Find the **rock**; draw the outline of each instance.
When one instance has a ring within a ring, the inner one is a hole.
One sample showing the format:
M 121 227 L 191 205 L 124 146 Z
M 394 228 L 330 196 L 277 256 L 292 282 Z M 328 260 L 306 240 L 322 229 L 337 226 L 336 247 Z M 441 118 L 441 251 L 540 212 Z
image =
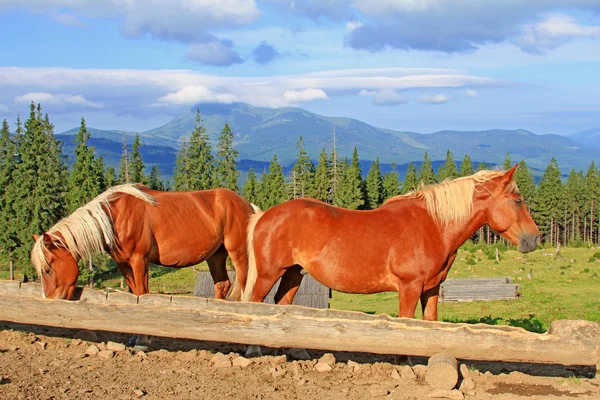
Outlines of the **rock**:
M 459 389 L 461 392 L 465 393 L 474 389 L 475 389 L 476 386 L 474 380 L 471 378 L 464 378 L 461 383 Z
M 421 379 L 425 377 L 427 372 L 427 367 L 424 365 L 419 364 L 412 367 L 414 373 L 418 379 Z
M 70 345 L 75 346 L 77 346 L 81 344 L 82 342 L 82 340 L 78 338 L 77 339 L 73 339 L 70 343 Z
M 100 351 L 98 347 L 96 345 L 92 345 L 90 346 L 89 346 L 85 353 L 86 355 L 93 356 L 98 355 Z
M 148 354 L 143 351 L 140 351 L 136 353 L 135 354 L 136 357 L 140 357 L 141 359 L 145 359 L 149 356 L 146 355 Z
M 111 359 L 113 358 L 115 353 L 111 350 L 101 350 L 98 354 L 99 357 L 105 359 Z
M 246 368 L 248 366 L 253 363 L 253 360 L 246 358 L 242 356 L 240 356 L 236 358 L 232 361 L 233 366 L 238 366 L 242 368 Z
M 462 377 L 463 378 L 470 378 L 471 376 L 470 372 L 466 364 L 462 364 L 462 362 L 459 367 L 460 374 Z
M 476 396 L 477 392 L 475 390 L 472 390 L 468 391 L 465 393 L 463 393 L 467 396 Z
M 437 389 L 432 392 L 430 392 L 427 396 L 431 398 L 446 398 L 455 400 L 459 400 L 464 399 L 464 397 L 463 393 L 458 390 Z
M 417 377 L 415 373 L 411 367 L 407 365 L 400 368 L 400 375 L 403 380 L 415 380 Z
M 39 341 L 35 343 L 40 346 L 42 349 L 43 350 L 47 349 L 46 348 L 46 343 L 44 342 Z
M 349 359 L 347 363 L 348 367 L 355 369 L 359 369 L 361 366 L 360 364 L 354 361 L 350 360 Z
M 137 397 L 141 397 L 145 395 L 146 393 L 142 390 L 138 389 L 134 389 L 136 390 L 133 390 L 133 395 Z
M 336 361 L 336 360 L 333 354 L 329 353 L 326 353 L 320 358 L 318 362 L 321 363 L 325 363 L 331 365 L 331 366 L 335 365 Z
M 218 368 L 231 367 L 232 363 L 228 355 L 223 354 L 219 352 L 212 357 L 211 362 L 212 362 L 214 367 Z
M 101 342 L 97 344 L 97 347 L 101 350 L 106 350 L 106 344 L 103 342 Z
M 381 386 L 374 385 L 369 388 L 369 392 L 372 397 L 387 396 L 388 394 L 388 390 L 385 388 Z
M 393 369 L 390 375 L 393 379 L 400 380 L 401 378 L 401 377 L 397 370 L 395 369 Z
M 210 352 L 206 350 L 199 350 L 197 353 L 198 358 L 202 360 L 210 361 L 214 355 Z
M 120 352 L 125 350 L 126 348 L 124 344 L 108 341 L 106 345 L 106 350 L 110 350 L 116 352 Z
M 197 357 L 197 350 L 194 349 L 184 353 L 178 354 L 177 358 L 183 361 L 187 361 L 191 362 L 196 361 Z
M 280 367 L 274 367 L 270 368 L 271 377 L 276 378 L 285 376 L 286 372 L 284 368 Z
M 270 364 L 275 366 L 279 365 L 284 364 L 287 362 L 287 357 L 284 353 L 283 355 L 275 356 L 271 357 L 270 360 Z
M 74 336 L 74 339 L 79 339 L 84 341 L 93 342 L 97 342 L 98 340 L 97 335 L 94 331 L 84 330 L 80 330 L 82 331 L 78 331 Z
M 319 372 L 322 372 L 320 373 L 331 371 L 333 368 L 330 364 L 319 361 L 315 366 L 314 368 Z

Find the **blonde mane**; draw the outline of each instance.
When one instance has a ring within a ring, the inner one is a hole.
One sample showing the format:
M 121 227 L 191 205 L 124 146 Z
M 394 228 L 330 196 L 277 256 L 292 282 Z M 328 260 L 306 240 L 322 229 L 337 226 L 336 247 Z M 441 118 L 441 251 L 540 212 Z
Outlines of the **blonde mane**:
M 446 180 L 438 184 L 422 187 L 418 190 L 407 194 L 393 197 L 387 200 L 383 205 L 396 201 L 408 199 L 424 199 L 428 211 L 431 216 L 443 225 L 463 220 L 470 215 L 473 205 L 473 195 L 478 189 L 480 185 L 503 175 L 506 171 L 494 170 L 482 170 L 470 176 L 459 178 L 452 180 Z M 509 192 L 518 193 L 518 189 L 516 184 L 513 179 L 506 189 Z
M 141 190 L 142 185 L 132 184 L 125 184 L 112 187 L 55 224 L 47 233 L 51 238 L 69 251 L 75 260 L 88 259 L 91 255 L 103 252 L 106 247 L 113 248 L 115 241 L 115 234 L 113 228 L 109 204 L 124 195 L 131 195 L 152 205 L 156 204 L 155 198 Z M 43 235 L 36 240 L 31 253 L 31 261 L 39 275 L 44 264 L 48 268 L 48 261 L 44 251 L 47 250 Z

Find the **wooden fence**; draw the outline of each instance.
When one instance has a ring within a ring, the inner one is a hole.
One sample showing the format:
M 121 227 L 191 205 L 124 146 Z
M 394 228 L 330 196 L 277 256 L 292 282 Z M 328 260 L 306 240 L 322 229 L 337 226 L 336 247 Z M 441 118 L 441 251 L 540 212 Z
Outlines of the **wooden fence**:
M 519 328 L 500 326 L 457 324 L 391 317 L 383 315 L 375 316 L 357 312 L 310 308 L 292 305 L 286 306 L 207 299 L 193 296 L 148 295 L 138 296 L 122 292 L 109 293 L 85 288 L 78 293 L 78 300 L 72 301 L 42 299 L 40 284 L 23 284 L 13 281 L 0 281 L 0 321 L 71 328 L 136 333 L 157 336 L 282 347 L 426 356 L 445 352 L 459 359 L 543 363 L 570 365 L 596 365 L 600 360 L 600 324 L 587 321 L 557 321 L 552 323 L 548 332 L 544 334 L 531 333 Z
M 439 302 L 450 301 L 501 300 L 518 299 L 520 286 L 517 284 L 511 284 L 511 277 L 493 277 L 491 278 L 456 278 L 448 279 L 441 284 L 439 298 Z

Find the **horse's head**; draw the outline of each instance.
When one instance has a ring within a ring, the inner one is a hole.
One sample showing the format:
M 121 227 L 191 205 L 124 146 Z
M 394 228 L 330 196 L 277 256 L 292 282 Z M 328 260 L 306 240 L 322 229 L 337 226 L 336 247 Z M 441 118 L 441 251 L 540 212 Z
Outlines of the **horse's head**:
M 492 195 L 487 200 L 491 202 L 488 211 L 488 225 L 493 229 L 504 237 L 513 244 L 517 246 L 519 251 L 525 253 L 535 250 L 540 242 L 540 233 L 538 228 L 529 213 L 526 207 L 523 199 L 513 178 L 518 164 L 510 170 L 484 184 L 484 188 Z
M 34 235 L 35 243 L 31 253 L 31 261 L 39 276 L 42 284 L 43 293 L 46 298 L 57 299 L 70 299 L 74 294 L 79 273 L 79 269 L 76 261 L 70 251 L 59 241 L 55 240 L 49 235 L 45 233 L 42 236 Z

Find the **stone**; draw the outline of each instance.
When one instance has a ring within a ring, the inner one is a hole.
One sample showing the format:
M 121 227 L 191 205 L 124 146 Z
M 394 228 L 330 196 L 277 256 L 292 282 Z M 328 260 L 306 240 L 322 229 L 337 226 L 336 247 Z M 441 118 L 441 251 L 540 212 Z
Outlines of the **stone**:
M 198 358 L 199 358 L 202 360 L 210 361 L 212 359 L 213 355 L 210 351 L 204 350 L 199 350 L 197 353 Z
M 417 377 L 415 373 L 411 367 L 407 365 L 400 368 L 400 377 L 404 380 L 415 380 Z
M 460 364 L 459 370 L 462 377 L 463 378 L 470 378 L 471 376 L 471 374 L 466 364 Z
M 333 354 L 329 353 L 325 353 L 319 360 L 318 362 L 320 363 L 324 363 L 328 364 L 332 366 L 335 365 L 336 361 L 336 360 Z
M 70 345 L 77 346 L 81 344 L 82 342 L 82 340 L 78 338 L 77 339 L 73 339 L 70 343 Z
M 115 353 L 111 350 L 101 350 L 98 354 L 99 357 L 105 359 L 111 359 L 113 358 Z
M 88 347 L 85 353 L 86 355 L 93 356 L 98 355 L 100 351 L 98 347 L 96 345 L 92 345 Z
M 286 372 L 282 367 L 274 367 L 270 368 L 271 377 L 276 378 L 285 376 Z
M 234 359 L 232 363 L 234 366 L 238 366 L 242 368 L 245 368 L 254 362 L 253 360 L 246 358 L 242 356 L 239 356 Z
M 400 380 L 401 378 L 400 374 L 399 373 L 396 369 L 393 369 L 390 375 L 392 379 Z
M 421 379 L 425 377 L 427 372 L 427 368 L 425 365 L 417 364 L 412 367 L 414 373 L 418 379 Z
M 465 393 L 474 389 L 475 389 L 476 386 L 474 380 L 471 378 L 464 378 L 460 384 L 459 390 L 464 393 Z
M 232 363 L 228 355 L 223 354 L 219 352 L 212 357 L 211 362 L 212 362 L 214 367 L 219 368 L 231 367 Z
M 120 352 L 125 350 L 126 348 L 124 344 L 108 341 L 106 344 L 106 350 L 110 350 L 116 352 Z
M 44 342 L 39 341 L 35 343 L 40 346 L 42 350 L 45 350 L 46 348 L 46 343 Z
M 355 369 L 359 369 L 361 366 L 360 364 L 354 361 L 350 360 L 349 359 L 347 363 L 348 367 Z
M 314 366 L 315 370 L 322 373 L 325 372 L 331 371 L 333 368 L 330 364 L 321 362 L 320 361 Z
M 284 353 L 283 355 L 275 356 L 271 357 L 270 360 L 270 364 L 275 366 L 279 365 L 284 364 L 287 362 L 287 357 Z
M 93 331 L 87 330 L 82 330 L 78 332 L 74 335 L 74 339 L 79 339 L 84 341 L 93 342 L 97 342 L 98 340 L 97 334 Z
M 133 390 L 133 395 L 137 397 L 141 397 L 145 395 L 146 393 L 142 390 L 138 389 L 134 389 L 136 390 Z

